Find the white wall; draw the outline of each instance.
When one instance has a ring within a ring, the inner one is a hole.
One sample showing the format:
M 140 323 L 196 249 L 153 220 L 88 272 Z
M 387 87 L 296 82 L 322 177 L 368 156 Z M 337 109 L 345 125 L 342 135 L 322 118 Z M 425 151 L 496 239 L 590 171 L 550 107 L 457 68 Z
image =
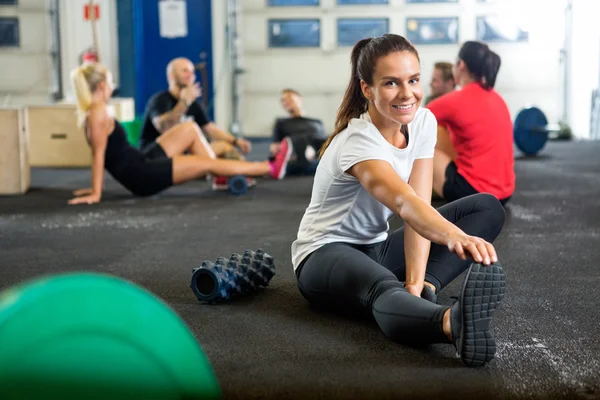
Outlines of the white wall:
M 63 91 L 65 98 L 72 98 L 73 94 L 70 78 L 71 70 L 78 66 L 79 54 L 93 44 L 92 35 L 92 23 L 84 19 L 84 5 L 90 2 L 86 0 L 60 0 L 60 10 L 61 51 Z M 98 43 L 100 51 L 101 62 L 107 66 L 113 73 L 113 78 L 117 86 L 119 82 L 118 51 L 117 18 L 115 0 L 94 0 L 100 6 L 100 17 L 96 22 L 96 27 L 98 34 Z
M 0 16 L 15 16 L 19 18 L 19 25 L 20 47 L 16 48 L 0 48 L 0 65 L 2 65 L 2 72 L 0 76 L 0 106 L 13 106 L 31 103 L 46 103 L 50 101 L 50 95 L 54 87 L 54 81 L 52 75 L 52 63 L 50 55 L 50 20 L 46 0 L 20 0 L 18 6 L 0 6 Z
M 373 16 L 390 18 L 390 31 L 402 35 L 406 34 L 405 23 L 407 17 L 459 16 L 459 42 L 475 39 L 476 16 L 503 13 L 516 17 L 529 16 L 524 22 L 529 24 L 529 41 L 525 43 L 492 43 L 490 47 L 502 57 L 502 66 L 495 87 L 505 98 L 514 117 L 519 110 L 529 104 L 539 106 L 553 123 L 560 117 L 560 81 L 559 56 L 563 41 L 563 0 L 505 0 L 489 4 L 481 4 L 473 0 L 462 0 L 457 4 L 438 4 L 408 5 L 402 0 L 390 0 L 390 6 L 337 6 L 334 0 L 321 0 L 320 7 L 266 7 L 267 0 L 242 0 L 242 29 L 244 66 L 248 71 L 244 79 L 243 130 L 249 136 L 269 136 L 274 118 L 282 113 L 278 100 L 279 92 L 283 87 L 294 87 L 304 95 L 307 114 L 323 119 L 327 129 L 332 130 L 336 112 L 349 77 L 349 56 L 351 48 L 336 48 L 336 17 L 341 16 Z M 277 17 L 289 18 L 304 17 L 321 18 L 321 49 L 268 49 L 267 19 Z M 419 45 L 424 89 L 428 95 L 428 85 L 434 62 L 444 60 L 455 61 L 461 43 L 454 45 Z
M 600 0 L 573 0 L 572 4 L 573 26 L 571 46 L 571 54 L 569 66 L 570 75 L 568 110 L 569 122 L 574 135 L 581 138 L 590 138 L 591 92 L 598 87 L 598 72 L 600 68 L 600 61 L 598 51 L 600 44 L 600 24 L 598 20 L 600 13 Z

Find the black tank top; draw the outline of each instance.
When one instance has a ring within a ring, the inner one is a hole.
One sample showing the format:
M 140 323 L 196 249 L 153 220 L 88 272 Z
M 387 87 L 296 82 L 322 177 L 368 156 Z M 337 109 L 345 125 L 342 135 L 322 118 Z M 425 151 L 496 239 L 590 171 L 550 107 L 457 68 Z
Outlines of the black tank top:
M 105 169 L 117 180 L 122 182 L 128 178 L 128 168 L 138 162 L 142 161 L 143 157 L 139 150 L 130 145 L 127 139 L 126 131 L 120 123 L 116 120 L 114 120 L 115 124 L 114 129 L 108 138 L 105 154 Z

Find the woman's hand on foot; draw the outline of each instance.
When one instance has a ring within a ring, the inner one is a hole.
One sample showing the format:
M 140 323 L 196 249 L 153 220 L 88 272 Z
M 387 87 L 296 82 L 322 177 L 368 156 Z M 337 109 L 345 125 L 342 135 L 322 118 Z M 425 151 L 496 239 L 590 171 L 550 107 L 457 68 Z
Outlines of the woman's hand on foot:
M 490 243 L 478 237 L 468 235 L 459 230 L 456 233 L 450 234 L 447 245 L 449 250 L 457 254 L 463 261 L 470 257 L 476 262 L 488 265 L 498 261 L 497 255 L 494 246 Z

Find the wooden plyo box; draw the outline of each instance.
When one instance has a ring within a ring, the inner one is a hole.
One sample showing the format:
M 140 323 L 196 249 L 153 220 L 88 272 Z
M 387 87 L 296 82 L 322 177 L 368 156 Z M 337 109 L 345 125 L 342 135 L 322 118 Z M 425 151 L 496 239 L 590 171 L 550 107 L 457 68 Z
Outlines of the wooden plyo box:
M 58 104 L 44 105 L 31 105 L 26 107 L 26 122 L 29 138 L 29 150 L 30 166 L 35 167 L 90 167 L 92 160 L 91 149 L 84 134 L 83 129 L 77 128 L 77 115 L 75 103 L 63 102 Z M 120 121 L 129 121 L 135 118 L 134 100 L 130 98 L 113 98 L 109 103 L 109 112 Z
M 91 150 L 84 135 L 83 129 L 77 127 L 77 117 L 75 105 L 52 104 L 54 105 L 27 106 L 25 111 L 27 129 L 29 137 L 29 158 L 31 167 L 87 167 L 91 165 Z
M 3 143 L 0 147 L 0 195 L 18 195 L 23 194 L 29 190 L 31 182 L 31 175 L 28 157 L 27 134 L 25 124 L 24 110 L 21 108 L 0 108 L 0 143 Z

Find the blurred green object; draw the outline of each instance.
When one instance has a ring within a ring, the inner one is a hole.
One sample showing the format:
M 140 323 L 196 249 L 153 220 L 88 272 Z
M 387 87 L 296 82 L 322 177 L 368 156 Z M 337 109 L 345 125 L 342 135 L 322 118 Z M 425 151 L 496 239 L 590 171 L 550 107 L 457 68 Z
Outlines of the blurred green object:
M 149 292 L 127 281 L 107 275 L 84 273 L 72 273 L 38 279 L 4 291 L 0 295 L 0 399 L 150 399 L 217 399 L 221 397 L 220 387 L 210 363 L 200 346 L 181 318 L 162 301 Z
M 121 122 L 121 124 L 125 130 L 127 135 L 127 138 L 130 144 L 135 147 L 138 147 L 141 134 L 141 131 L 143 123 L 143 119 L 139 118 L 133 119 L 135 120 Z

